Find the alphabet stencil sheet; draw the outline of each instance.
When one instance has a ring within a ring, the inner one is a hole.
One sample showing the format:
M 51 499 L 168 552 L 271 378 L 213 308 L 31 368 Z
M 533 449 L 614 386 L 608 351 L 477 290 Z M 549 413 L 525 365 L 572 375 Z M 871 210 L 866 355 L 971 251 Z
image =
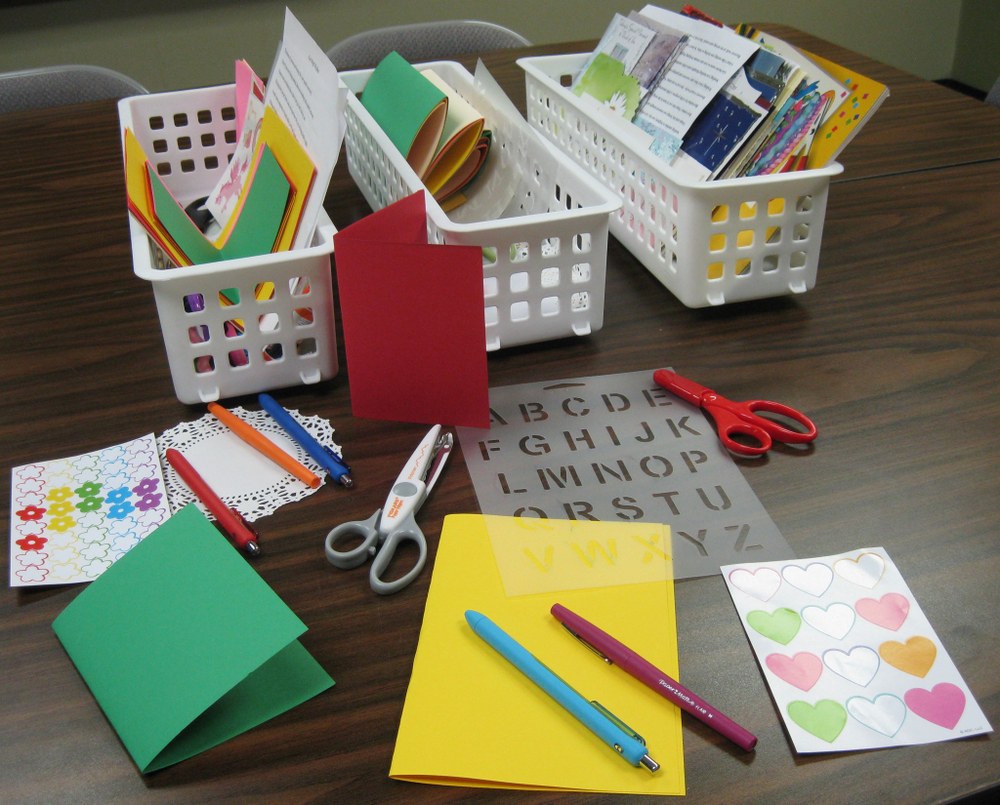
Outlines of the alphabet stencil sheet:
M 652 371 L 636 372 L 490 388 L 490 429 L 458 428 L 457 432 L 483 514 L 544 518 L 665 523 L 671 527 L 675 578 L 688 578 L 716 574 L 722 564 L 791 558 L 792 550 L 699 409 L 671 395 L 652 381 Z

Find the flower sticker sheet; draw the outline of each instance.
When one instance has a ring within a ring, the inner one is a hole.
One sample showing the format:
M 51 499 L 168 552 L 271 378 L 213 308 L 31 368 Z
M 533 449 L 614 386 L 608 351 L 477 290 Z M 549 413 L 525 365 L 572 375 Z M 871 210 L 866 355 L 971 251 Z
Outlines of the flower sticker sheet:
M 883 548 L 865 548 L 822 558 L 728 565 L 721 568 L 732 599 L 796 750 L 801 753 L 848 751 L 937 742 L 993 731 L 900 573 Z
M 12 471 L 10 559 L 10 586 L 15 587 L 89 582 L 98 577 L 114 562 L 166 520 L 170 514 L 154 434 L 149 435 L 83 455 L 15 467 Z

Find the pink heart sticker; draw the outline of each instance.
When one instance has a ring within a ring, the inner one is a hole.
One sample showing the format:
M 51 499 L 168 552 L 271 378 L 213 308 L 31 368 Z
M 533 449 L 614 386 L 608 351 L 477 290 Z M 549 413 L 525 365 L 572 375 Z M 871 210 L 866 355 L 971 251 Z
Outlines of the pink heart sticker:
M 822 661 L 816 656 L 807 652 L 800 652 L 791 657 L 780 654 L 770 654 L 765 661 L 767 666 L 779 678 L 804 691 L 810 690 L 821 676 L 823 669 Z
M 872 598 L 863 598 L 856 601 L 855 610 L 859 616 L 876 625 L 895 631 L 902 625 L 908 615 L 910 604 L 907 598 L 897 593 L 887 593 L 877 600 Z
M 965 695 L 961 689 L 952 683 L 939 683 L 930 690 L 915 688 L 905 692 L 904 701 L 912 712 L 924 719 L 947 729 L 953 729 L 960 719 L 964 710 L 966 699 Z

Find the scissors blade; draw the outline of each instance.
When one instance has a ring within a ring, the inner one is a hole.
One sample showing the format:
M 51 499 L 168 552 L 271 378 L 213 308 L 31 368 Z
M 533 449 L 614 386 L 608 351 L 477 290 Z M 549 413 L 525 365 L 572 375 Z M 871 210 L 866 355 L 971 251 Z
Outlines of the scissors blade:
M 394 485 L 407 481 L 412 482 L 423 481 L 427 477 L 428 469 L 434 459 L 436 451 L 435 447 L 441 431 L 441 425 L 434 425 L 427 433 L 408 459 L 397 477 Z
M 704 394 L 712 392 L 708 388 L 676 373 L 669 369 L 659 369 L 654 371 L 653 376 L 654 382 L 686 401 L 694 405 L 701 406 Z
M 453 434 L 449 432 L 440 435 L 436 441 L 434 447 L 434 454 L 426 474 L 426 491 L 428 495 L 436 483 L 452 451 L 454 442 Z

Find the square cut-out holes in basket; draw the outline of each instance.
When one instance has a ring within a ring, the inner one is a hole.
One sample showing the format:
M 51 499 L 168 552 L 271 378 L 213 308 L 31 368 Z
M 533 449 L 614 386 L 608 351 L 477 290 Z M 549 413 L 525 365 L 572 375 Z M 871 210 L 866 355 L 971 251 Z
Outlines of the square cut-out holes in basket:
M 234 107 L 227 106 L 216 110 L 203 109 L 192 112 L 178 112 L 171 115 L 154 115 L 147 118 L 148 131 L 151 136 L 150 148 L 154 154 L 160 157 L 155 164 L 158 175 L 167 176 L 177 171 L 184 173 L 193 173 L 200 169 L 199 162 L 205 170 L 216 170 L 220 165 L 220 158 L 216 153 L 199 154 L 195 148 L 196 143 L 203 149 L 212 149 L 221 141 L 228 145 L 235 145 L 237 139 L 235 126 L 236 112 Z

